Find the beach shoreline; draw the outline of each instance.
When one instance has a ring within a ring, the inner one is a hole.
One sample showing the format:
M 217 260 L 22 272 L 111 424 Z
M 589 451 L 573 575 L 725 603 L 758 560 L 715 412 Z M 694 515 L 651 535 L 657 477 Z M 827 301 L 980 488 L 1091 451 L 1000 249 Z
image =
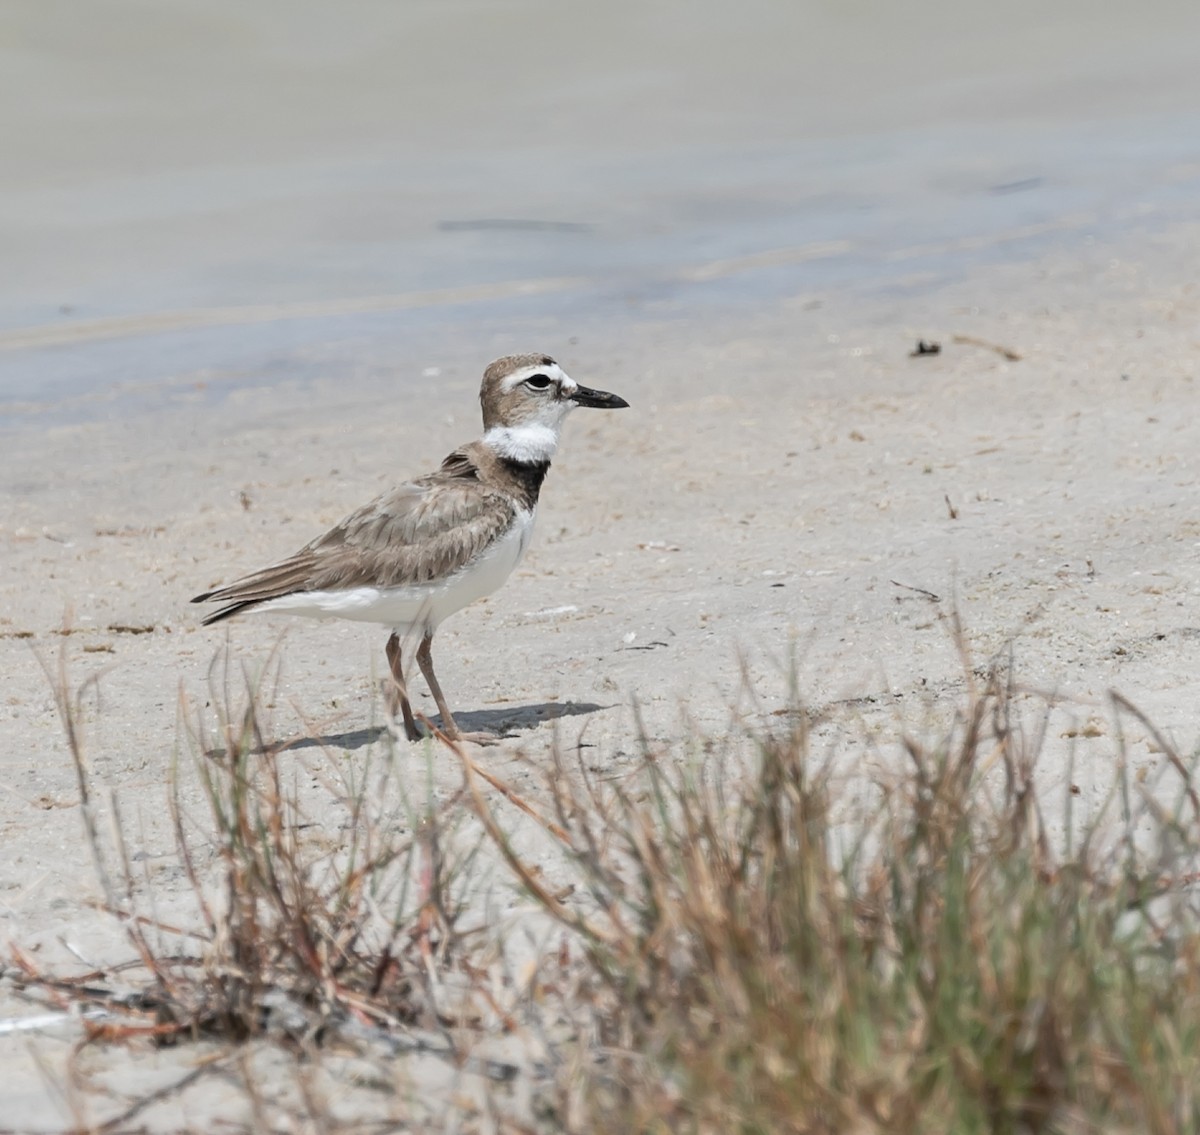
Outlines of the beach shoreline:
M 379 8 L 330 29 L 313 10 L 282 43 L 223 4 L 100 29 L 97 53 L 77 26 L 42 68 L 49 6 L 24 5 L 9 71 L 40 95 L 28 115 L 0 113 L 0 141 L 18 169 L 0 188 L 14 259 L 0 287 L 0 674 L 0 940 L 50 972 L 129 956 L 91 861 L 61 703 L 74 697 L 100 825 L 120 814 L 130 854 L 162 920 L 196 918 L 167 806 L 174 771 L 204 758 L 193 733 L 234 674 L 271 675 L 271 730 L 292 742 L 298 781 L 318 758 L 350 779 L 388 748 L 380 722 L 384 634 L 379 628 L 250 618 L 202 629 L 190 596 L 290 553 L 380 491 L 427 470 L 479 432 L 478 377 L 494 356 L 544 350 L 580 382 L 621 394 L 630 411 L 571 420 L 544 489 L 533 547 L 505 588 L 449 620 L 439 633 L 438 673 L 462 726 L 512 734 L 477 761 L 536 798 L 556 745 L 572 749 L 598 777 L 622 777 L 643 749 L 772 728 L 795 710 L 793 679 L 814 723 L 814 744 L 836 760 L 840 805 L 867 804 L 912 735 L 932 741 L 950 727 L 972 683 L 1011 658 L 1022 696 L 1046 711 L 1038 782 L 1096 815 L 1122 762 L 1152 783 L 1166 758 L 1152 731 L 1116 724 L 1115 689 L 1186 753 L 1200 736 L 1196 386 L 1200 319 L 1195 134 L 1194 6 L 1167 4 L 1107 25 L 1080 2 L 1023 54 L 1033 3 L 970 28 L 941 0 L 866 32 L 831 8 L 763 6 L 762 58 L 732 43 L 724 14 L 687 45 L 667 9 L 596 30 L 597 58 L 577 59 L 578 32 L 549 3 L 521 0 L 502 53 L 483 40 L 453 58 L 461 20 L 491 19 L 480 5 L 419 7 L 407 71 L 369 33 Z M 79 1024 L 40 1035 L 0 1034 L 5 1125 L 49 1131 L 75 1118 L 40 1071 L 67 1079 Z M 85 1058 L 140 1093 L 187 1067 L 195 1053 L 90 1049 Z M 461 766 L 421 746 L 397 747 L 398 774 L 444 801 L 462 788 Z M 145 96 L 178 40 L 179 98 L 166 109 Z M 213 1118 L 235 1093 L 160 1115 L 163 1131 Z M 457 81 L 470 98 L 401 115 L 415 88 L 444 93 Z M 30 1014 L 13 983 L 0 984 L 0 1021 Z M 223 87 L 207 87 L 211 58 L 229 60 Z M 194 784 L 182 798 L 191 819 L 205 810 Z M 510 911 L 516 888 L 496 883 L 496 905 Z M 553 883 L 555 855 L 529 840 Z

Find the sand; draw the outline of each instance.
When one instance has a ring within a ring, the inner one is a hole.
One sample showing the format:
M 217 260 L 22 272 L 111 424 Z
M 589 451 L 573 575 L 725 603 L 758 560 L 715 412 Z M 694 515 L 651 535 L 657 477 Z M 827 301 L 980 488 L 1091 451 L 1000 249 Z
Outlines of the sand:
M 554 738 L 587 741 L 593 768 L 619 770 L 636 749 L 633 699 L 652 739 L 680 736 L 684 722 L 721 736 L 736 705 L 762 723 L 788 704 L 787 665 L 794 656 L 806 700 L 835 715 L 822 736 L 861 762 L 862 790 L 887 756 L 863 746 L 863 724 L 885 736 L 928 728 L 962 696 L 964 671 L 945 617 L 957 609 L 979 665 L 1011 645 L 1021 681 L 1065 699 L 1048 738 L 1047 782 L 1061 784 L 1069 748 L 1085 807 L 1098 807 L 1117 754 L 1108 689 L 1118 687 L 1187 752 L 1197 737 L 1196 515 L 1190 505 L 1199 430 L 1192 413 L 1197 295 L 1172 269 L 1175 249 L 1196 246 L 1194 229 L 1129 248 L 1100 247 L 993 270 L 908 305 L 880 305 L 864 323 L 860 305 L 783 302 L 750 318 L 699 328 L 639 320 L 624 329 L 620 351 L 585 337 L 567 349 L 539 341 L 584 380 L 628 395 L 633 412 L 573 417 L 545 491 L 537 542 L 504 590 L 448 622 L 438 640 L 441 676 L 466 728 L 508 727 L 513 737 L 480 757 L 491 770 L 531 789 Z M 138 853 L 152 858 L 164 909 L 187 905 L 162 814 L 169 761 L 180 739 L 177 697 L 204 702 L 208 668 L 226 632 L 199 628 L 190 594 L 289 550 L 402 473 L 425 468 L 473 430 L 475 373 L 449 361 L 406 415 L 380 414 L 388 379 L 355 391 L 335 382 L 234 392 L 214 410 L 200 392 L 182 391 L 160 412 L 9 438 L 22 484 L 8 492 L 0 649 L 5 673 L 2 835 L 11 852 L 0 867 L 4 935 L 47 964 L 120 951 L 118 929 L 81 906 L 100 897 L 85 854 L 76 791 L 50 682 L 37 663 L 65 658 L 72 687 L 90 685 L 83 701 L 94 780 L 116 791 Z M 383 634 L 369 627 L 301 624 L 286 632 L 278 716 L 280 733 L 309 729 L 352 762 L 375 740 Z M 280 638 L 280 621 L 243 621 L 227 631 L 235 655 L 259 665 Z M 7 1098 L 32 1122 L 47 1115 L 43 1084 L 33 1079 Z M 1135 730 L 1128 759 L 1153 770 L 1162 753 Z M 939 356 L 909 358 L 918 336 L 943 344 Z M 956 335 L 1011 349 L 1018 361 Z M 0 1041 L 20 1060 L 25 1038 Z M 423 752 L 411 749 L 414 777 L 426 766 Z M 447 786 L 458 778 L 452 762 L 438 773 Z M 742 690 L 744 658 L 756 701 Z
M 377 746 L 383 631 L 254 619 L 203 630 L 189 596 L 289 552 L 389 484 L 428 469 L 478 429 L 476 393 L 482 365 L 506 351 L 547 350 L 578 380 L 623 394 L 631 411 L 573 416 L 544 491 L 534 546 L 506 588 L 449 621 L 438 636 L 438 673 L 463 726 L 511 734 L 476 759 L 531 793 L 555 741 L 586 744 L 591 768 L 620 772 L 638 751 L 633 705 L 654 742 L 770 721 L 787 706 L 793 667 L 806 702 L 827 716 L 818 739 L 840 755 L 847 802 L 867 793 L 902 729 L 935 734 L 962 696 L 966 671 L 949 623 L 958 613 L 975 666 L 1011 652 L 1022 683 L 1058 697 L 1041 775 L 1063 789 L 1071 755 L 1083 810 L 1099 807 L 1120 749 L 1109 689 L 1118 688 L 1186 752 L 1200 734 L 1196 375 L 1200 299 L 1193 282 L 1199 234 L 1188 203 L 1198 168 L 1169 116 L 1196 83 L 1189 36 L 1066 20 L 1047 29 L 1034 58 L 1015 58 L 1021 23 L 951 23 L 950 6 L 928 4 L 917 23 L 867 36 L 828 13 L 792 23 L 772 8 L 767 67 L 749 50 L 723 69 L 729 27 L 705 23 L 694 49 L 662 60 L 646 44 L 673 41 L 675 20 L 649 16 L 637 37 L 606 22 L 577 68 L 557 52 L 581 34 L 530 3 L 500 60 L 480 47 L 474 102 L 450 103 L 437 122 L 367 110 L 414 88 L 450 89 L 436 53 L 415 52 L 399 87 L 369 35 L 399 17 L 324 36 L 315 15 L 277 60 L 279 82 L 244 120 L 235 113 L 263 51 L 229 56 L 230 80 L 212 99 L 153 113 L 153 70 L 130 72 L 127 107 L 111 103 L 92 146 L 51 66 L 29 71 L 44 88 L 3 195 L 23 221 L 0 295 L 4 473 L 0 488 L 0 940 L 65 971 L 128 951 L 119 926 L 101 912 L 55 694 L 60 664 L 79 700 L 102 819 L 113 792 L 164 915 L 187 917 L 188 903 L 164 809 L 172 757 L 190 750 L 178 706 L 205 704 L 212 661 L 223 649 L 256 668 L 278 651 L 277 731 L 315 736 L 348 768 Z M 56 1130 L 71 1114 L 56 1092 L 76 1030 L 0 1036 L 2 1128 Z M 142 1091 L 190 1066 L 190 1050 L 117 1060 L 129 1089 Z M 121 50 L 155 60 L 175 28 L 144 23 L 93 65 L 119 69 Z M 149 1114 L 155 1130 L 205 1122 L 236 1101 L 207 1096 Z M 233 32 L 197 8 L 184 64 L 194 69 Z M 1152 772 L 1164 757 L 1144 729 L 1127 729 L 1125 757 Z M 426 146 L 425 182 L 406 181 L 382 137 L 404 153 Z M 430 9 L 428 34 L 449 51 L 460 25 Z M 403 1069 L 434 1096 L 446 1075 L 416 1061 Z M 485 81 L 517 73 L 493 119 Z M 343 114 L 332 115 L 314 67 L 343 90 Z M 436 792 L 451 792 L 460 774 L 449 760 L 433 769 Z M 536 145 L 522 131 L 522 106 L 545 115 Z M 426 774 L 426 751 L 400 747 L 414 781 Z M 934 76 L 913 75 L 922 50 L 944 52 Z M 0 1019 L 31 1012 L 0 985 Z M 44 21 L 25 6 L 26 62 Z M 841 80 L 856 90 L 831 108 L 823 92 Z M 113 1074 L 113 1058 L 89 1050 L 89 1068 Z M 489 162 L 501 189 L 486 192 L 476 174 Z M 940 354 L 910 357 L 918 339 L 940 343 Z M 531 157 L 547 179 L 524 192 Z M 55 152 L 34 136 L 81 141 Z

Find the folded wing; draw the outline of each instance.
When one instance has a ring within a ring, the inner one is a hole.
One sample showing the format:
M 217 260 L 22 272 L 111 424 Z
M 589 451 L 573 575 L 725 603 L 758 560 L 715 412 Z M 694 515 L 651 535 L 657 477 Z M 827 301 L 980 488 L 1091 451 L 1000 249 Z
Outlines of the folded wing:
M 511 497 L 485 487 L 468 452 L 457 451 L 448 457 L 438 472 L 392 489 L 354 512 L 292 556 L 223 587 L 196 596 L 192 602 L 214 601 L 228 604 L 202 620 L 208 625 L 264 602 L 300 592 L 347 590 L 366 585 L 385 588 L 415 586 L 442 579 L 465 567 L 515 522 L 517 512 Z

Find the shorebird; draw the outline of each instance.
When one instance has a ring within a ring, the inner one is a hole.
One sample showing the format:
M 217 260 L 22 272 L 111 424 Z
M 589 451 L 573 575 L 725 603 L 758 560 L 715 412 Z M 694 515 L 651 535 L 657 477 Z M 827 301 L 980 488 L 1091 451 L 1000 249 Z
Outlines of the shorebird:
M 617 395 L 579 385 L 548 355 L 530 354 L 497 358 L 484 372 L 480 393 L 484 431 L 482 437 L 451 452 L 436 471 L 400 485 L 358 509 L 290 557 L 229 584 L 196 596 L 192 601 L 225 604 L 202 620 L 205 626 L 245 612 L 282 613 L 322 619 L 333 617 L 381 624 L 392 629 L 385 648 L 392 680 L 388 687 L 387 708 L 393 723 L 399 708 L 408 740 L 422 737 L 410 703 L 402 665 L 403 642 L 420 637 L 414 655 L 441 715 L 442 732 L 451 739 L 494 742 L 492 734 L 463 734 L 457 726 L 434 671 L 431 648 L 436 629 L 449 615 L 496 590 L 519 564 L 532 535 L 540 489 L 558 445 L 561 427 L 575 407 L 614 409 L 629 406 Z

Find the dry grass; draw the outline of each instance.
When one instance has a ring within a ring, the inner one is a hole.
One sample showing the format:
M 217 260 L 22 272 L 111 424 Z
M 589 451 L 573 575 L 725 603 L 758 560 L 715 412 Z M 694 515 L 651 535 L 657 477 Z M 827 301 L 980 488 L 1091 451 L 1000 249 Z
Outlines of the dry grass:
M 111 911 L 122 920 L 151 982 L 136 999 L 140 1011 L 154 1010 L 153 1034 L 161 1038 L 209 1035 L 241 1040 L 268 1032 L 299 1042 L 353 1021 L 366 1026 L 436 1025 L 443 1011 L 429 974 L 453 970 L 465 955 L 454 882 L 470 860 L 446 851 L 461 811 L 455 803 L 421 806 L 399 782 L 395 763 L 370 756 L 361 768 L 323 755 L 315 765 L 284 751 L 294 739 L 274 740 L 262 678 L 232 668 L 227 655 L 213 663 L 207 708 L 181 703 L 182 715 L 190 719 L 191 762 L 172 771 L 169 803 L 178 856 L 190 883 L 197 914 L 194 926 L 176 929 L 140 912 L 141 879 L 127 854 L 118 814 L 113 848 L 102 846 L 93 821 L 88 821 L 89 842 L 106 883 Z M 188 771 L 198 776 L 208 815 L 190 819 L 181 798 Z M 67 730 L 85 800 L 91 796 L 77 723 Z M 163 949 L 172 936 L 178 948 Z M 301 791 L 315 779 L 317 790 Z
M 140 911 L 141 893 L 121 847 L 102 849 L 89 811 L 88 834 L 136 953 L 136 966 L 61 981 L 20 960 L 28 989 L 105 1009 L 92 1039 L 217 1037 L 234 1045 L 261 1036 L 310 1052 L 329 1044 L 413 1046 L 416 1037 L 464 1067 L 478 1038 L 537 1033 L 546 1065 L 484 1066 L 485 1075 L 527 1080 L 529 1106 L 487 1111 L 490 1129 L 590 1132 L 1193 1132 L 1200 1127 L 1200 803 L 1193 785 L 1194 764 L 1161 737 L 1163 780 L 1145 785 L 1129 775 L 1120 743 L 1110 754 L 1115 775 L 1109 805 L 1083 823 L 1068 790 L 1047 804 L 1036 777 L 1045 717 L 1002 669 L 980 683 L 969 677 L 952 729 L 935 745 L 896 735 L 897 760 L 868 815 L 842 809 L 832 763 L 813 757 L 809 718 L 800 707 L 729 739 L 683 738 L 675 748 L 645 745 L 638 768 L 618 781 L 598 783 L 570 753 L 555 748 L 542 800 L 528 801 L 459 753 L 464 791 L 441 807 L 418 807 L 399 789 L 391 756 L 321 764 L 326 792 L 302 794 L 273 741 L 259 682 L 213 682 L 214 716 L 189 711 L 208 818 L 191 822 L 173 795 L 177 849 L 196 898 L 197 922 L 177 935 Z M 544 951 L 517 984 L 468 930 L 467 866 L 503 862 L 542 913 Z M 516 823 L 538 825 L 560 855 L 554 887 L 508 836 Z M 85 796 L 89 791 L 76 715 L 64 693 L 61 703 Z M 351 1130 L 307 1096 L 296 1105 L 322 1130 Z M 1129 702 L 1113 696 L 1116 722 L 1154 733 Z M 562 929 L 546 936 L 546 915 Z
M 721 758 L 690 768 L 670 752 L 646 752 L 639 777 L 606 792 L 561 764 L 551 781 L 578 882 L 595 907 L 587 920 L 555 903 L 542 904 L 587 944 L 587 980 L 577 996 L 590 1005 L 591 1037 L 559 1077 L 556 1120 L 571 1132 L 1192 1132 L 1200 1129 L 1200 814 L 1189 763 L 1158 737 L 1176 791 L 1131 780 L 1120 753 L 1109 809 L 1083 826 L 1068 813 L 1059 848 L 1046 834 L 1035 774 L 1042 738 L 1037 719 L 1030 737 L 1017 717 L 1018 696 L 1002 671 L 981 687 L 972 682 L 951 734 L 935 747 L 899 737 L 906 764 L 883 786 L 874 813 L 851 824 L 838 812 L 831 767 L 812 758 L 807 718 L 795 712 L 784 729 L 756 733 L 757 764 L 749 779 L 731 784 Z M 1129 724 L 1138 716 L 1130 703 L 1115 697 L 1113 710 Z
M 457 791 L 438 804 L 431 786 L 400 767 L 390 746 L 377 746 L 358 761 L 316 746 L 289 748 L 305 737 L 276 737 L 271 716 L 278 671 L 275 657 L 256 675 L 221 656 L 214 663 L 204 704 L 180 700 L 185 748 L 173 763 L 166 803 L 191 912 L 165 919 L 150 866 L 128 853 L 125 828 L 115 794 L 105 802 L 89 774 L 82 706 L 87 687 L 72 695 L 65 672 L 53 673 L 68 744 L 78 778 L 86 840 L 106 897 L 105 907 L 123 926 L 133 955 L 108 966 L 65 975 L 46 971 L 16 946 L 6 975 L 26 996 L 46 1007 L 72 1011 L 82 1021 L 85 1045 L 147 1042 L 158 1047 L 200 1040 L 233 1046 L 226 1057 L 207 1055 L 201 1067 L 115 1117 L 123 1122 L 204 1077 L 239 1080 L 258 1113 L 279 1116 L 278 1095 L 327 1126 L 301 1065 L 319 1051 L 365 1052 L 385 1061 L 406 1053 L 435 1057 L 489 1080 L 511 1079 L 511 1065 L 474 1057 L 469 1042 L 483 1019 L 496 1017 L 491 935 L 479 912 L 464 909 L 479 839 L 461 831 L 471 818 Z M 237 1048 L 260 1041 L 294 1054 L 301 1070 L 282 1093 L 261 1082 Z M 412 1088 L 399 1078 L 391 1087 L 397 1099 Z M 78 1108 L 80 1130 L 93 1127 Z

